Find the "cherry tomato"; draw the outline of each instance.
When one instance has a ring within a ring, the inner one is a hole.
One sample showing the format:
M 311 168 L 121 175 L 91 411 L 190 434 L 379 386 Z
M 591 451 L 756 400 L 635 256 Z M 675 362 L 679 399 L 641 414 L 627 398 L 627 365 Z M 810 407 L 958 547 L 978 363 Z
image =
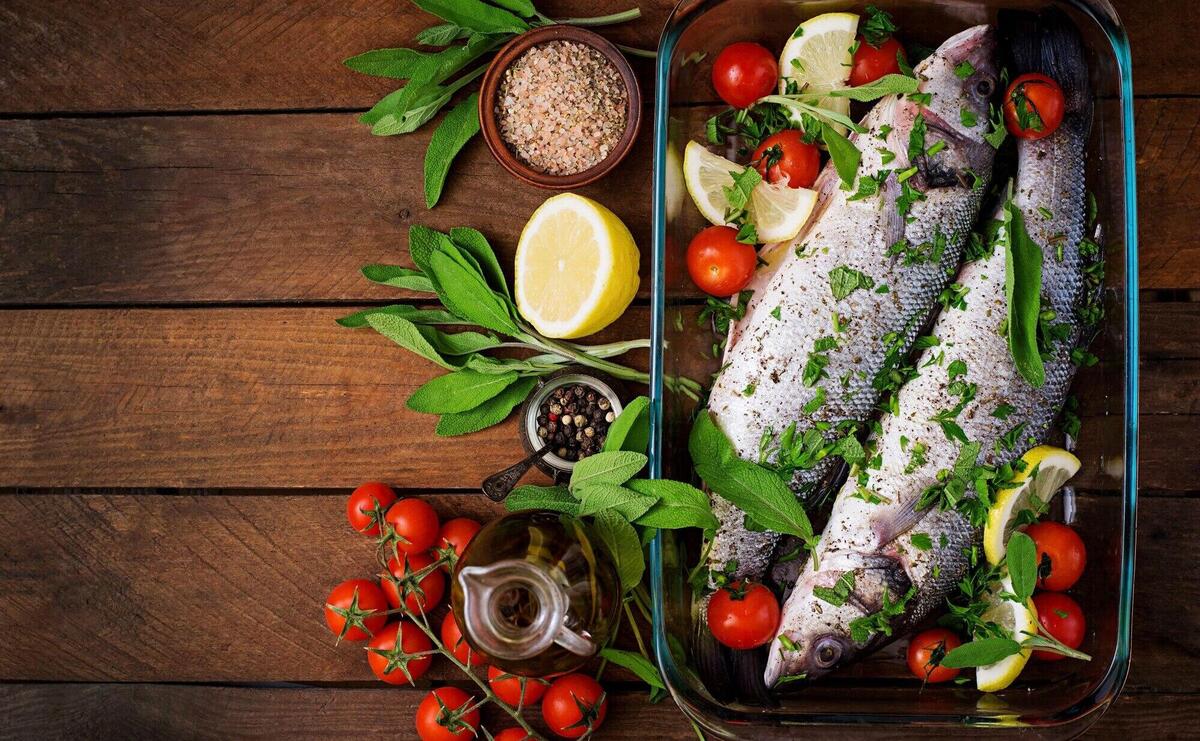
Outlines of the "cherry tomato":
M 726 46 L 714 60 L 712 75 L 713 85 L 720 97 L 731 106 L 738 108 L 748 107 L 760 98 L 775 91 L 778 84 L 778 66 L 774 55 L 763 46 L 750 42 L 738 42 Z
M 367 639 L 386 624 L 388 618 L 384 613 L 389 607 L 382 589 L 373 581 L 365 579 L 350 579 L 339 584 L 331 591 L 324 608 L 325 619 L 330 630 L 342 640 L 359 641 Z
M 1065 591 L 1071 588 L 1081 576 L 1086 566 L 1086 549 L 1081 538 L 1071 527 L 1055 522 L 1041 522 L 1026 528 L 1025 533 L 1034 540 L 1039 571 L 1038 587 L 1051 591 Z M 1048 563 L 1048 572 L 1044 571 Z
M 494 736 L 494 741 L 530 741 L 534 738 L 521 728 L 516 727 L 503 730 Z
M 547 725 L 556 735 L 566 738 L 576 738 L 601 726 L 606 716 L 608 701 L 603 687 L 589 676 L 581 674 L 569 674 L 556 679 L 550 686 L 542 700 L 542 716 Z
M 697 234 L 688 246 L 686 258 L 689 274 L 696 285 L 709 294 L 720 297 L 731 296 L 744 288 L 752 276 L 757 264 L 757 254 L 753 246 L 736 241 L 737 231 L 729 226 L 710 226 Z
M 1007 128 L 1010 133 L 1019 138 L 1035 140 L 1051 135 L 1061 124 L 1065 111 L 1065 98 L 1061 87 L 1051 77 L 1036 73 L 1028 73 L 1015 78 L 1007 89 L 1004 100 L 1004 115 Z
M 445 588 L 445 575 L 441 570 L 435 569 L 419 580 L 415 586 L 405 582 L 407 576 L 421 571 L 434 563 L 434 559 L 427 553 L 404 554 L 404 563 L 399 562 L 395 556 L 388 560 L 388 568 L 392 576 L 402 581 L 400 586 L 385 578 L 382 583 L 387 602 L 394 608 L 400 607 L 402 595 L 405 607 L 413 613 L 428 612 L 438 605 L 444 594 Z
M 427 672 L 433 660 L 432 654 L 411 659 L 408 655 L 432 650 L 432 642 L 416 625 L 409 621 L 398 621 L 389 624 L 377 631 L 370 641 L 367 655 L 369 664 L 372 670 L 379 679 L 390 684 L 412 684 Z M 397 637 L 399 637 L 399 646 L 397 649 Z
M 812 186 L 820 171 L 820 152 L 815 145 L 803 141 L 803 132 L 796 129 L 787 129 L 766 138 L 753 153 L 752 159 L 758 162 L 757 168 L 764 179 L 772 183 L 785 182 L 791 188 L 807 188 Z
M 482 527 L 480 523 L 470 518 L 454 518 L 442 524 L 436 549 L 441 552 L 448 548 L 453 548 L 456 559 L 461 557 L 467 546 Z M 449 569 L 452 565 L 446 563 L 445 567 Z
M 945 653 L 961 645 L 961 641 L 957 635 L 951 631 L 943 628 L 934 628 L 915 635 L 910 641 L 907 652 L 907 663 L 914 676 L 929 683 L 938 683 L 948 681 L 954 678 L 960 673 L 959 669 L 944 667 L 934 663 L 935 657 L 938 662 Z
M 380 533 L 380 523 L 385 513 L 397 497 L 392 489 L 385 484 L 378 482 L 369 482 L 361 485 L 352 492 L 347 502 L 347 518 L 354 529 L 361 533 L 374 536 Z
M 853 58 L 849 84 L 853 87 L 864 85 L 877 80 L 888 74 L 900 74 L 898 56 L 907 59 L 903 46 L 893 37 L 889 38 L 877 47 L 870 45 L 861 34 L 857 40 L 857 46 Z
M 440 630 L 440 636 L 443 644 L 451 649 L 456 659 L 460 662 L 469 666 L 477 666 L 486 662 L 488 658 L 480 652 L 473 649 L 466 641 L 452 611 L 447 613 L 442 622 Z
M 438 516 L 431 506 L 422 500 L 414 498 L 406 498 L 395 502 L 387 511 L 385 519 L 391 530 L 397 550 L 406 553 L 414 553 L 428 551 L 433 547 L 438 538 L 440 525 Z
M 774 594 L 766 587 L 760 584 L 737 581 L 717 591 L 710 600 L 707 610 L 708 624 L 713 635 L 720 643 L 735 649 L 750 649 L 765 644 L 775 637 L 780 618 L 779 604 Z
M 488 681 L 494 693 L 504 702 L 513 707 L 534 705 L 541 699 L 548 689 L 548 684 L 543 680 L 532 677 L 523 677 L 509 673 L 494 666 L 488 666 Z M 521 686 L 523 680 L 525 686 L 523 692 Z
M 1044 631 L 1068 647 L 1074 649 L 1082 644 L 1086 631 L 1086 623 L 1081 607 L 1068 595 L 1052 592 L 1044 592 L 1035 595 L 1033 599 L 1038 615 L 1039 623 Z M 1060 654 L 1035 649 L 1032 656 L 1044 661 L 1056 661 L 1067 658 Z
M 465 741 L 475 738 L 480 724 L 480 713 L 477 707 L 464 713 L 459 710 L 473 701 L 466 692 L 454 687 L 443 687 L 431 691 L 420 703 L 415 716 L 415 723 L 418 735 L 422 741 Z

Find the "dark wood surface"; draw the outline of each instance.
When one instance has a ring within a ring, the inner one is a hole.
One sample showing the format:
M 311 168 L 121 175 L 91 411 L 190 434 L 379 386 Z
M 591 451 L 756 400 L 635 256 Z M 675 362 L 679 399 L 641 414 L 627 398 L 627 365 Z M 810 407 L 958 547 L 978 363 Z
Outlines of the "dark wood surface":
M 391 86 L 344 70 L 339 60 L 369 48 L 404 44 L 431 20 L 400 0 L 187 3 L 0 0 L 0 437 L 0 738 L 408 737 L 418 692 L 378 687 L 355 648 L 331 646 L 316 607 L 334 582 L 370 567 L 370 550 L 343 523 L 346 488 L 375 477 L 427 498 L 441 511 L 487 518 L 497 508 L 474 491 L 484 475 L 520 454 L 510 423 L 465 439 L 431 445 L 433 419 L 404 410 L 403 399 L 433 371 L 372 333 L 339 329 L 333 318 L 396 295 L 357 276 L 361 263 L 402 261 L 408 224 L 477 225 L 510 259 L 523 220 L 547 194 L 509 180 L 477 139 L 466 148 L 437 210 L 424 209 L 419 172 L 429 132 L 377 140 L 353 119 Z M 1125 693 L 1092 732 L 1096 737 L 1193 737 L 1200 687 L 1191 665 L 1199 657 L 1200 464 L 1193 441 L 1200 414 L 1200 251 L 1195 236 L 1196 129 L 1200 114 L 1200 49 L 1185 32 L 1192 13 L 1187 0 L 1118 1 L 1134 50 L 1143 288 L 1142 476 L 1133 669 Z M 611 177 L 583 191 L 614 209 L 648 247 L 650 140 L 647 135 Z M 695 737 L 669 701 L 653 706 L 618 674 L 605 738 Z M 671 2 L 640 0 L 646 20 L 611 31 L 617 41 L 653 47 Z M 543 0 L 551 15 L 591 15 L 626 8 L 633 0 Z M 648 335 L 648 311 L 639 306 L 606 333 L 613 339 Z M 1086 431 L 1112 424 L 1085 395 Z M 651 67 L 634 62 L 644 82 Z

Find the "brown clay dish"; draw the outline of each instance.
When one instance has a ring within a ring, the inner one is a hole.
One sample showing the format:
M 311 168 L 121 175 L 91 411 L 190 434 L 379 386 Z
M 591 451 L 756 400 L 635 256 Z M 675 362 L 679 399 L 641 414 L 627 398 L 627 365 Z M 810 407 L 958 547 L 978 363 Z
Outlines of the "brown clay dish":
M 484 75 L 479 100 L 479 114 L 483 136 L 492 155 L 510 174 L 522 181 L 542 188 L 560 190 L 574 189 L 594 182 L 612 170 L 630 151 L 639 129 L 641 113 L 641 96 L 637 80 L 630 65 L 618 48 L 596 33 L 577 27 L 561 25 L 554 25 L 538 28 L 521 34 L 502 47 L 493 60 Z M 626 126 L 622 135 L 606 158 L 589 169 L 568 175 L 553 175 L 534 169 L 517 158 L 510 150 L 501 135 L 495 109 L 495 103 L 504 73 L 515 60 L 533 46 L 555 40 L 576 42 L 592 47 L 614 65 L 621 77 L 627 92 Z

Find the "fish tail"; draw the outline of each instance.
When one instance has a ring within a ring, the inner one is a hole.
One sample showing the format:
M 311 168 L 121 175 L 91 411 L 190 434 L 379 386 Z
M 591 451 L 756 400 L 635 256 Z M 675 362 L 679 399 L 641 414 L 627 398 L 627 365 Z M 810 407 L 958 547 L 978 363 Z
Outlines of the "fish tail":
M 1039 13 L 1014 11 L 1002 14 L 1001 22 L 1012 58 L 1014 76 L 1027 73 L 1042 73 L 1054 79 L 1064 91 L 1067 113 L 1082 114 L 1089 112 L 1091 104 L 1091 89 L 1086 55 L 1082 39 L 1076 26 L 1062 10 L 1055 8 Z
M 771 707 L 777 704 L 769 692 L 763 679 L 766 656 L 764 648 L 749 650 L 733 650 L 717 642 L 708 627 L 703 610 L 694 622 L 695 630 L 693 646 L 695 653 L 695 664 L 700 677 L 708 691 L 720 702 L 729 702 L 733 700 Z

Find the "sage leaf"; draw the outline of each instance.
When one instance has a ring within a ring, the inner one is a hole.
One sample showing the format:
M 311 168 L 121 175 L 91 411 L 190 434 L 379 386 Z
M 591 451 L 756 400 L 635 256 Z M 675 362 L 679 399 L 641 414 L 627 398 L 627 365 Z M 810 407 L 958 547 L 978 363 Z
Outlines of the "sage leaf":
M 1007 545 L 1006 558 L 1007 565 L 1014 593 L 1018 600 L 1023 603 L 1031 597 L 1036 586 L 1038 566 L 1034 541 L 1024 532 L 1017 531 L 1013 533 Z
M 469 331 L 453 333 L 442 332 L 431 326 L 419 326 L 418 330 L 442 356 L 458 356 L 469 355 L 493 348 L 500 344 L 500 340 L 493 335 Z
M 665 685 L 659 673 L 658 667 L 640 654 L 628 651 L 607 647 L 600 651 L 601 658 L 632 672 L 645 683 L 656 689 L 665 689 Z
M 648 458 L 644 454 L 626 451 L 613 451 L 594 454 L 578 461 L 573 468 L 569 486 L 572 492 L 576 493 L 585 486 L 603 483 L 621 485 L 635 475 L 646 465 Z
M 531 0 L 490 0 L 493 4 L 511 11 L 520 15 L 525 18 L 533 17 L 537 12 Z
M 893 94 L 907 94 L 917 92 L 920 83 L 916 78 L 898 74 L 888 74 L 871 83 L 855 87 L 841 88 L 821 93 L 827 97 L 836 98 L 840 97 L 862 102 L 869 102 Z
M 474 409 L 458 413 L 442 414 L 436 427 L 436 434 L 445 437 L 457 436 L 476 432 L 504 421 L 516 406 L 524 401 L 537 383 L 537 378 L 520 378 L 507 387 L 496 396 L 484 402 Z M 554 507 L 541 507 L 548 510 Z
M 811 545 L 814 541 L 812 527 L 803 507 L 780 476 L 771 470 L 737 457 L 729 440 L 716 426 L 709 413 L 702 413 L 698 418 L 689 437 L 689 448 L 696 471 L 712 490 L 742 510 L 749 520 L 761 527 L 783 534 L 795 535 Z
M 829 124 L 822 124 L 822 139 L 826 145 L 840 179 L 848 186 L 852 186 L 856 176 L 861 160 L 861 153 L 853 143 L 846 137 Z
M 444 20 L 470 29 L 483 34 L 521 33 L 529 29 L 529 25 L 518 17 L 504 9 L 490 6 L 479 0 L 413 0 L 414 4 L 426 11 Z
M 493 289 L 506 296 L 511 297 L 507 281 L 496 254 L 485 236 L 477 230 L 469 227 L 455 227 L 450 230 L 449 237 L 453 243 L 469 254 L 473 256 L 486 280 Z
M 626 487 L 638 493 L 654 498 L 656 502 L 643 514 L 634 520 L 635 524 L 658 529 L 679 529 L 693 527 L 709 532 L 717 530 L 718 522 L 711 510 L 711 504 L 705 493 L 686 483 L 668 480 L 633 479 L 625 483 Z
M 468 37 L 472 32 L 456 24 L 448 23 L 429 27 L 419 32 L 416 36 L 416 41 L 421 44 L 432 46 L 443 46 L 448 45 L 455 41 Z
M 368 324 L 379 333 L 413 353 L 449 370 L 455 370 L 455 367 L 444 359 L 422 334 L 417 326 L 412 322 L 396 314 L 374 313 L 367 317 Z
M 413 80 L 403 87 L 381 99 L 369 110 L 360 116 L 361 122 L 372 126 L 372 133 L 376 135 L 387 135 L 411 132 L 429 120 L 449 99 L 452 93 L 449 89 L 438 84 L 419 80 Z
M 474 93 L 453 108 L 442 121 L 434 132 L 426 152 L 424 163 L 424 191 L 426 206 L 431 209 L 436 205 L 440 198 L 447 175 L 454 159 L 465 144 L 481 130 L 478 112 L 478 93 Z
M 561 512 L 572 515 L 577 515 L 579 508 L 579 503 L 564 486 L 557 486 L 547 487 L 528 485 L 522 485 L 513 490 L 505 500 L 505 507 L 510 511 L 519 511 L 533 509 L 543 509 Z
M 645 570 L 645 559 L 640 540 L 636 531 L 621 515 L 610 510 L 603 510 L 596 513 L 592 522 L 592 530 L 607 550 L 615 563 L 623 593 L 630 591 L 640 583 Z
M 355 71 L 372 76 L 418 81 L 437 84 L 445 81 L 473 61 L 494 48 L 499 42 L 495 39 L 476 34 L 471 36 L 466 44 L 453 46 L 434 53 L 422 52 L 407 48 L 392 48 L 372 50 L 344 60 L 344 65 Z
M 373 315 L 380 314 L 387 314 L 399 316 L 417 325 L 462 325 L 468 322 L 447 311 L 435 309 L 424 309 L 402 304 L 395 304 L 386 306 L 365 309 L 337 319 L 339 325 L 350 328 L 359 328 L 368 326 L 368 318 Z
M 613 510 L 630 522 L 632 522 L 645 513 L 657 501 L 653 497 L 643 495 L 619 485 L 604 483 L 595 483 L 574 489 L 574 494 L 578 497 L 582 504 L 579 514 L 583 516 L 590 515 L 602 510 Z
M 512 319 L 507 306 L 485 283 L 482 276 L 470 272 L 443 249 L 438 249 L 430 258 L 431 277 L 440 297 L 451 311 L 484 327 L 509 336 L 516 336 L 520 331 Z
M 412 225 L 409 229 L 409 252 L 414 265 L 425 274 L 430 276 L 430 258 L 433 252 L 437 250 L 442 241 L 449 238 L 444 234 L 423 225 Z
M 644 396 L 638 396 L 626 405 L 610 426 L 603 447 L 603 452 L 621 450 L 642 453 L 646 452 L 649 440 L 649 399 Z
M 949 668 L 963 668 L 987 666 L 1020 652 L 1021 646 L 1014 640 L 1006 638 L 993 637 L 977 639 L 953 649 L 946 653 L 941 662 L 941 666 Z
M 1005 262 L 1005 290 L 1007 302 L 1007 324 L 1009 349 L 1016 368 L 1022 377 L 1033 386 L 1040 388 L 1045 382 L 1044 366 L 1037 344 L 1038 321 L 1041 307 L 1040 298 L 1042 275 L 1042 250 L 1026 232 L 1022 210 L 1010 198 L 1003 207 Z
M 421 271 L 392 265 L 372 264 L 361 267 L 361 271 L 364 277 L 373 282 L 398 288 L 428 293 L 434 293 L 433 285 Z
M 517 374 L 493 375 L 479 373 L 468 369 L 464 369 L 455 372 L 435 377 L 421 386 L 407 399 L 406 406 L 411 410 L 424 413 L 441 414 L 467 411 L 494 397 L 518 378 Z
M 561 357 L 557 363 L 538 362 L 532 359 L 521 360 L 508 358 L 497 358 L 481 355 L 473 355 L 467 359 L 467 367 L 483 373 L 503 373 L 511 371 L 516 371 L 520 373 L 528 373 L 543 374 L 561 367 Z

